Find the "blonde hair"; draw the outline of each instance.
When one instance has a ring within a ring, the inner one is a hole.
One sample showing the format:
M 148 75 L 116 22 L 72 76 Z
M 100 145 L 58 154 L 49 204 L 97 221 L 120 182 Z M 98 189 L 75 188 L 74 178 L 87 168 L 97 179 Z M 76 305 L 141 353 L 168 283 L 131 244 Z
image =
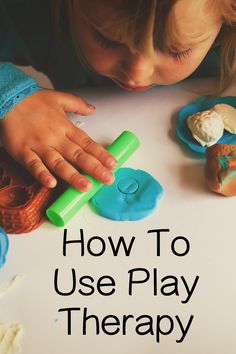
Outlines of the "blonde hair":
M 175 14 L 172 10 L 173 6 L 178 0 L 139 0 L 133 1 L 127 0 L 119 1 L 113 16 L 104 23 L 98 23 L 96 15 L 92 10 L 93 9 L 92 2 L 97 0 L 52 0 L 53 8 L 57 25 L 58 25 L 60 16 L 60 10 L 62 5 L 72 5 L 73 1 L 78 1 L 82 15 L 90 23 L 104 35 L 108 34 L 113 39 L 122 43 L 125 43 L 132 52 L 141 52 L 146 54 L 152 56 L 157 48 L 164 52 L 167 51 L 181 51 L 187 43 L 183 43 L 183 33 L 179 33 L 175 19 Z M 235 0 L 206 0 L 207 11 L 215 11 L 222 19 L 223 25 L 217 40 L 219 44 L 221 63 L 218 87 L 216 93 L 222 92 L 236 77 L 236 7 Z M 109 0 L 99 0 L 105 6 L 111 6 Z M 194 0 L 193 4 L 197 4 Z
M 221 33 L 220 40 L 221 62 L 221 68 L 219 82 L 219 91 L 222 92 L 230 84 L 236 79 L 236 6 L 235 2 L 227 0 L 222 0 L 221 7 L 221 11 L 222 19 L 224 24 Z

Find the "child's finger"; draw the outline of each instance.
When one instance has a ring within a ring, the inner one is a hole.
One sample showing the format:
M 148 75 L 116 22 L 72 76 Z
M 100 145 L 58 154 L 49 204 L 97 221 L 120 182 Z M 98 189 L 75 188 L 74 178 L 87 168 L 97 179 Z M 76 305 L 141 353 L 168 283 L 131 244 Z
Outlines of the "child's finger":
M 48 188 L 53 188 L 56 186 L 57 182 L 53 175 L 52 175 L 39 157 L 36 153 L 31 150 L 28 150 L 24 152 L 24 153 L 18 161 L 41 183 Z
M 92 186 L 92 182 L 90 181 L 84 176 L 77 171 L 72 165 L 63 158 L 61 154 L 54 149 L 52 148 L 48 148 L 48 149 L 39 153 L 40 158 L 41 158 L 50 170 L 51 171 L 69 184 L 82 191 L 88 191 Z
M 95 157 L 88 153 L 76 144 L 75 144 L 68 139 L 63 143 L 63 157 L 74 165 L 77 166 L 87 173 L 95 178 L 105 184 L 109 184 L 113 183 L 114 179 L 114 175 L 111 170 L 107 168 Z
M 94 141 L 82 130 L 72 125 L 72 129 L 67 133 L 67 137 L 73 142 L 81 147 L 83 150 L 92 155 L 100 161 L 105 167 L 110 168 L 110 169 L 115 167 L 117 161 L 116 160 L 107 150 L 100 145 L 98 144 Z
M 65 112 L 76 113 L 82 115 L 88 115 L 94 113 L 95 109 L 96 108 L 92 105 L 88 103 L 80 97 L 69 93 L 65 93 L 57 92 L 58 97 L 57 95 L 58 102 Z

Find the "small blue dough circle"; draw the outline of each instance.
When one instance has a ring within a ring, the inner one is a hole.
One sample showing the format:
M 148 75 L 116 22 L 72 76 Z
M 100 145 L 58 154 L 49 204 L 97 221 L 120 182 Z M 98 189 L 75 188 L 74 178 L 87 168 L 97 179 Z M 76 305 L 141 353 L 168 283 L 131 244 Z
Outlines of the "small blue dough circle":
M 201 154 L 205 154 L 207 147 L 204 147 L 197 142 L 193 137 L 190 129 L 187 124 L 187 119 L 190 115 L 210 109 L 217 104 L 222 104 L 222 103 L 230 105 L 236 108 L 236 96 L 231 96 L 219 97 L 212 99 L 207 99 L 207 96 L 203 96 L 197 100 L 185 106 L 179 111 L 177 124 L 176 128 L 176 132 L 178 137 L 183 142 L 192 150 Z M 223 136 L 218 140 L 217 144 L 236 144 L 236 135 L 225 131 L 224 132 Z
M 132 194 L 136 193 L 139 187 L 139 185 L 138 181 L 133 178 L 129 177 L 124 177 L 118 181 L 117 187 L 120 192 L 124 194 Z
M 0 268 L 5 264 L 7 252 L 8 252 L 9 244 L 8 236 L 7 235 L 5 231 L 0 226 Z
M 123 221 L 132 221 L 139 220 L 144 218 L 153 212 L 157 205 L 157 203 L 163 194 L 163 189 L 159 182 L 146 172 L 141 170 L 135 170 L 131 168 L 119 168 L 115 174 L 116 176 L 115 182 L 109 186 L 103 186 L 101 190 L 96 193 L 91 200 L 92 205 L 99 214 L 109 219 Z

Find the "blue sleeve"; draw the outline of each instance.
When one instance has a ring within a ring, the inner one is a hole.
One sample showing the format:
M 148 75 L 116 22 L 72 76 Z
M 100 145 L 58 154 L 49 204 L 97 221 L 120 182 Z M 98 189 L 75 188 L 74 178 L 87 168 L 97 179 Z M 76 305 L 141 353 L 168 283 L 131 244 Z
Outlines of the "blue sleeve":
M 37 85 L 37 83 L 34 79 L 23 72 L 10 63 L 0 63 L 0 119 L 4 118 L 5 114 L 9 112 L 18 102 L 27 97 L 31 95 L 42 88 Z

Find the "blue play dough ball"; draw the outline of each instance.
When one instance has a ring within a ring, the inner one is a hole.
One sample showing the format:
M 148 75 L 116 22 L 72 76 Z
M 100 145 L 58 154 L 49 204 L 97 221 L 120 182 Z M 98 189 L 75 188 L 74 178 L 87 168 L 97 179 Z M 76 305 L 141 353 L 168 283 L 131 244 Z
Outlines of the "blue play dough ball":
M 108 219 L 125 221 L 130 220 L 140 220 L 152 213 L 156 207 L 157 203 L 163 194 L 163 189 L 159 182 L 146 172 L 141 170 L 136 170 L 129 168 L 120 168 L 116 173 L 116 178 L 114 183 L 110 186 L 104 186 L 91 200 L 91 202 L 97 212 Z
M 7 252 L 8 252 L 9 244 L 8 236 L 7 235 L 4 230 L 0 227 L 0 268 L 5 264 Z

